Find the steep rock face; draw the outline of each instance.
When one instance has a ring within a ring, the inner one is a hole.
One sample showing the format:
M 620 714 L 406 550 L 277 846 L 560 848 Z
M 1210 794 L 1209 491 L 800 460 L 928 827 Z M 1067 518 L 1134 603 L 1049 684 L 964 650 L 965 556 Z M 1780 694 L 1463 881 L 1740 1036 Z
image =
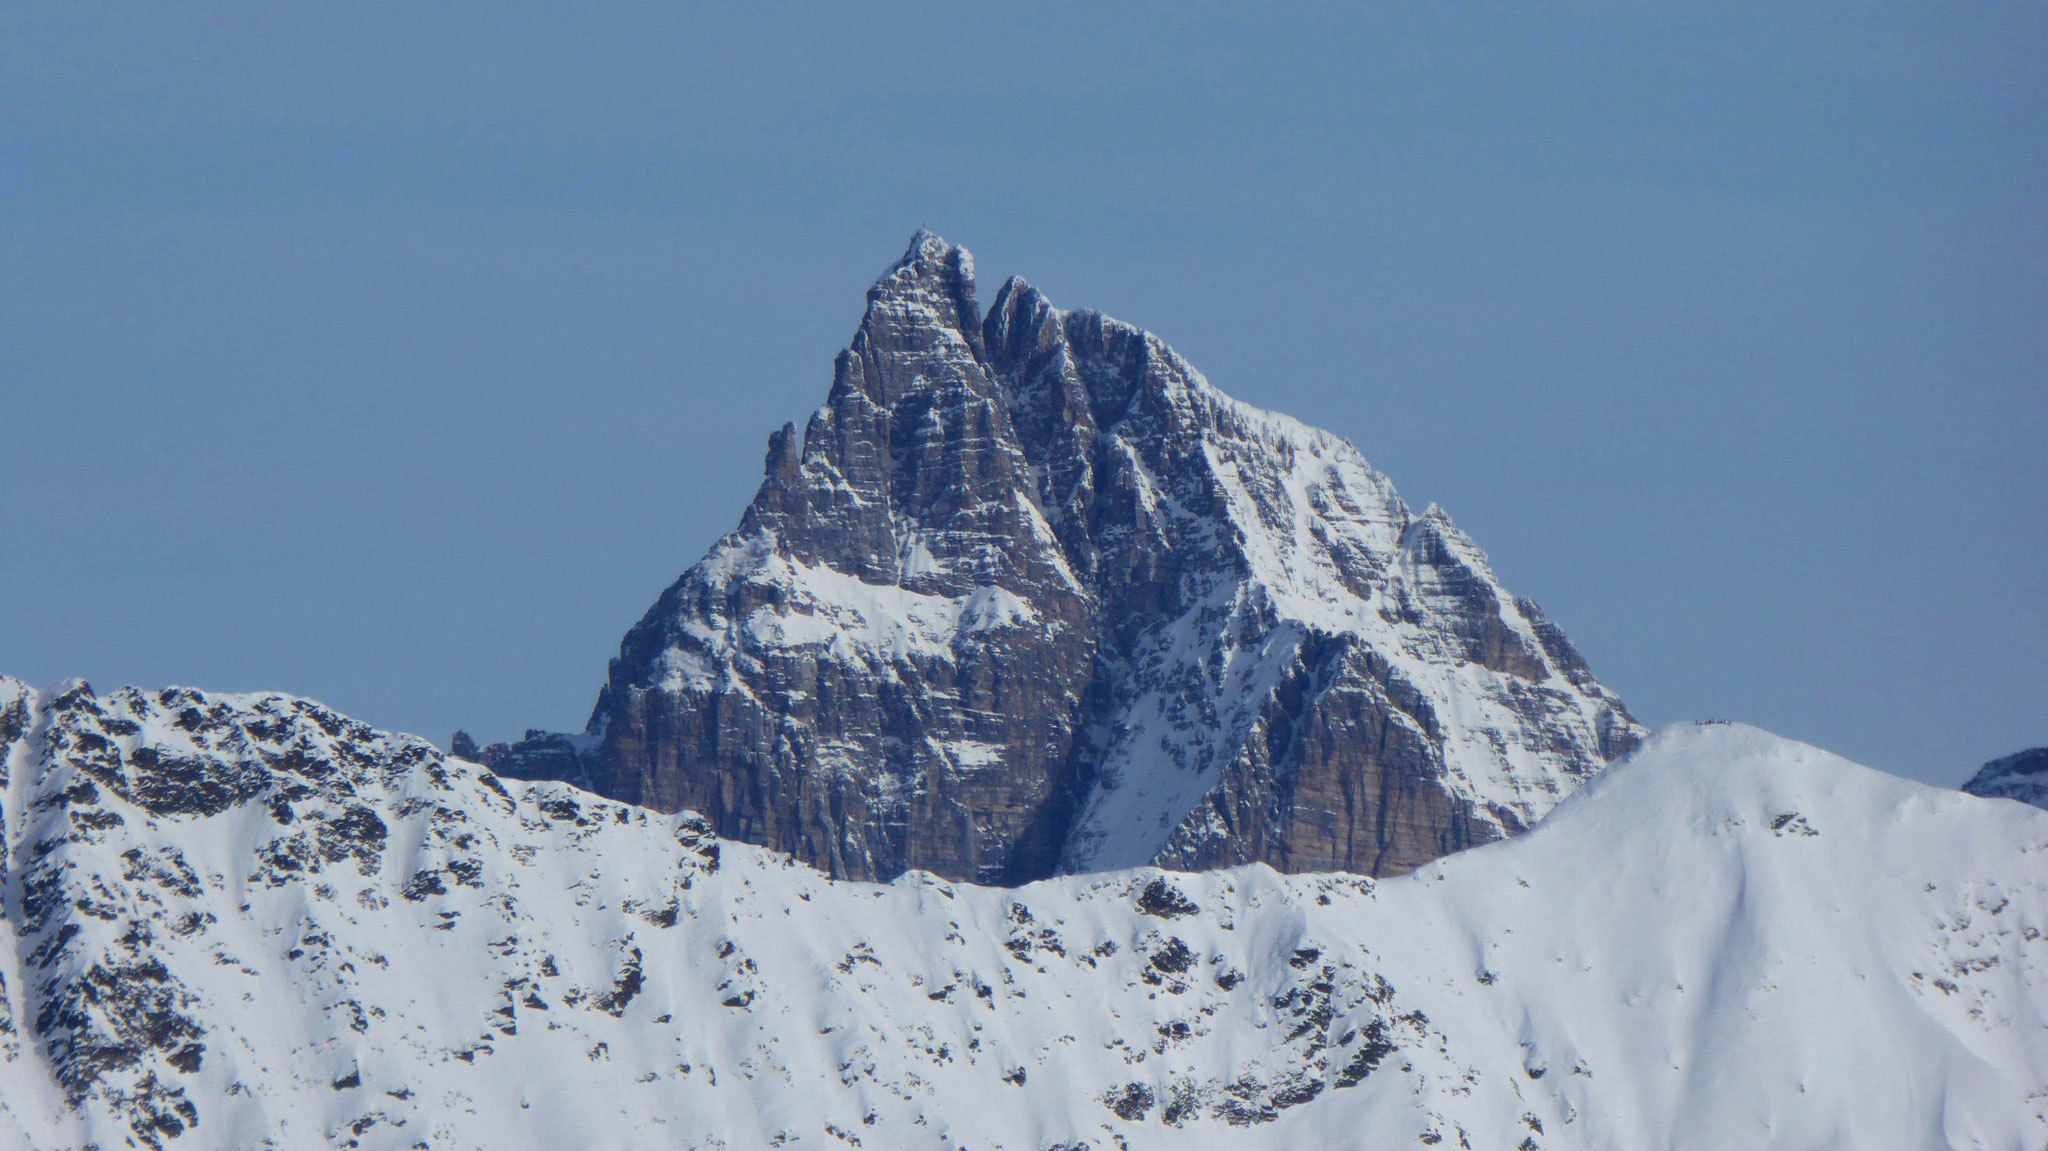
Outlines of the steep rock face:
M 801 438 L 788 426 L 771 438 L 764 482 L 738 528 L 668 590 L 626 638 L 583 736 L 541 735 L 482 754 L 508 776 L 568 778 L 627 802 L 702 812 L 722 834 L 784 850 L 835 875 L 884 879 L 915 867 L 953 878 L 1015 883 L 1059 872 L 1153 863 L 1187 870 L 1263 861 L 1283 871 L 1347 870 L 1385 876 L 1520 830 L 1642 736 L 1640 728 L 1533 602 L 1506 593 L 1477 547 L 1436 507 L 1417 516 L 1345 440 L 1226 397 L 1156 337 L 1094 312 L 1062 312 L 1023 280 L 1011 279 L 980 318 L 967 252 L 925 232 L 869 292 L 867 315 Z
M 2048 810 L 2048 747 L 2030 749 L 1989 762 L 1962 787 L 1963 791 L 1980 796 L 2013 799 Z
M 593 723 L 602 745 L 587 761 L 587 784 L 605 795 L 666 810 L 698 810 L 729 836 L 774 846 L 838 875 L 885 878 L 914 867 L 988 882 L 1050 873 L 1057 856 L 1056 826 L 1039 819 L 1063 779 L 1094 664 L 1094 602 L 1069 568 L 1038 507 L 999 386 L 984 362 L 969 256 L 923 234 L 902 262 L 870 290 L 867 315 L 852 345 L 838 358 L 832 391 L 800 439 L 786 427 L 771 440 L 765 478 L 739 529 L 671 588 L 626 637 Z

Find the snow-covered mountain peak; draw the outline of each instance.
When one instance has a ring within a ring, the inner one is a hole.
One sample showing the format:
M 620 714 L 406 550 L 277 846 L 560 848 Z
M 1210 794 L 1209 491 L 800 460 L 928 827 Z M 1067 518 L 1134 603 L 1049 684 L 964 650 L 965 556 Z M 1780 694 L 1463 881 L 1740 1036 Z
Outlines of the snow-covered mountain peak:
M 1523 828 L 1639 737 L 1640 728 L 1535 605 L 1502 589 L 1482 551 L 1438 511 L 1416 519 L 1390 483 L 1346 439 L 1228 397 L 1157 336 L 1094 311 L 1063 311 L 1020 277 L 1005 282 L 985 317 L 977 312 L 970 256 L 926 231 L 876 284 L 822 409 L 772 437 L 762 485 L 738 528 L 668 590 L 624 640 L 579 752 L 562 736 L 489 750 L 484 757 L 507 775 L 572 778 L 628 802 L 700 810 L 725 833 L 785 849 L 838 875 L 884 878 L 912 869 L 995 882 L 1151 862 L 1190 869 L 1261 860 L 1287 871 L 1338 868 L 1386 875 Z
M 1896 824 L 1909 810 L 1936 811 L 1975 806 L 1975 801 L 1956 791 L 1929 787 L 1859 765 L 1823 749 L 1749 725 L 1724 721 L 1696 721 L 1669 725 L 1652 734 L 1628 756 L 1563 801 L 1528 834 L 1546 840 L 1620 833 L 1624 822 L 1653 824 L 1688 821 L 1726 830 L 1760 822 L 1769 824 L 1788 811 L 1825 811 L 1847 826 L 1842 833 L 1862 836 Z M 1811 830 L 1802 814 L 1800 829 L 1789 831 L 1790 819 L 1773 831 L 1800 836 Z
M 522 784 L 291 696 L 128 690 L 47 695 L 0 679 L 6 914 L 0 925 L 0 1145 L 182 1147 L 1100 1148 L 1370 1146 L 1577 1148 L 1796 1146 L 2029 1148 L 2046 1141 L 2048 813 L 1898 781 L 1750 728 L 1664 731 L 1526 835 L 1392 878 L 1279 874 L 1262 864 L 1190 875 L 1137 868 L 988 889 L 909 872 L 890 885 L 832 880 L 778 852 L 716 840 L 696 815 L 663 816 L 547 782 Z

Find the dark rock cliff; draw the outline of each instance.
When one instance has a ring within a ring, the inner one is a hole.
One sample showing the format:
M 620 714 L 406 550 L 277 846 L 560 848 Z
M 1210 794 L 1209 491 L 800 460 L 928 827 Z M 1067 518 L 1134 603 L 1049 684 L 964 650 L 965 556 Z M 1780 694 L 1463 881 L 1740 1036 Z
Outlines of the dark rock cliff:
M 2048 809 L 2048 746 L 2026 750 L 1988 762 L 1962 788 L 1966 793 L 1987 797 L 2009 798 Z

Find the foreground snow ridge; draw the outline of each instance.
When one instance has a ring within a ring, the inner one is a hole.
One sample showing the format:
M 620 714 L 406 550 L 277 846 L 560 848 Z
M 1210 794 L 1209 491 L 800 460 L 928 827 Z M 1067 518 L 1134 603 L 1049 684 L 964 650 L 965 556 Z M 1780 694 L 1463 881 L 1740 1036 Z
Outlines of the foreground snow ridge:
M 1133 869 L 993 890 L 909 875 L 888 885 L 830 880 L 764 850 L 716 841 L 693 815 L 662 816 L 551 784 L 518 784 L 293 697 L 67 688 L 48 695 L 0 678 L 7 874 L 0 1021 L 0 1146 L 970 1148 L 2037 1148 L 2048 1142 L 2047 812 L 1906 783 L 1754 729 L 1710 725 L 1666 730 L 1522 837 L 1456 856 L 1399 879 L 1278 874 L 1262 865 L 1192 875 Z

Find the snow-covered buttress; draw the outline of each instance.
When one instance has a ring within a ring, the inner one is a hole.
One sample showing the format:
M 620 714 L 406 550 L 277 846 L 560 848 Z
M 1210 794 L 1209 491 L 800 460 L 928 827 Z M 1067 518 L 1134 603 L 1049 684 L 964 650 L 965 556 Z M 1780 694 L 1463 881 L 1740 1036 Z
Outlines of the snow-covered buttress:
M 568 778 L 608 796 L 666 811 L 700 811 L 719 834 L 785 851 L 836 876 L 885 879 L 915 868 L 978 882 L 1016 883 L 1059 873 L 1147 864 L 1194 870 L 1257 861 L 1287 872 L 1342 870 L 1387 876 L 1520 830 L 1641 737 L 1641 729 L 1534 604 L 1502 589 L 1482 552 L 1436 507 L 1416 516 L 1346 440 L 1226 397 L 1156 337 L 1093 312 L 1061 312 L 1022 279 L 1009 280 L 983 316 L 967 252 L 923 231 L 876 285 L 823 408 L 771 437 L 764 481 L 738 528 L 668 589 L 626 637 L 585 733 L 493 747 L 481 755 L 506 776 Z
M 793 1148 L 1011 1151 L 1343 1147 L 1583 1149 L 1794 1147 L 2035 1149 L 2048 1142 L 2047 813 L 1904 782 L 1748 728 L 1686 726 L 1660 734 L 1525 835 L 1394 878 L 1280 875 L 1261 864 L 1191 875 L 1136 868 L 992 889 L 910 872 L 889 885 L 832 880 L 778 852 L 716 840 L 701 819 L 607 801 L 554 782 L 516 782 L 292 696 L 67 687 L 45 694 L 0 677 L 0 797 L 5 903 L 0 925 L 0 1146 L 36 1151 L 76 1148 Z

